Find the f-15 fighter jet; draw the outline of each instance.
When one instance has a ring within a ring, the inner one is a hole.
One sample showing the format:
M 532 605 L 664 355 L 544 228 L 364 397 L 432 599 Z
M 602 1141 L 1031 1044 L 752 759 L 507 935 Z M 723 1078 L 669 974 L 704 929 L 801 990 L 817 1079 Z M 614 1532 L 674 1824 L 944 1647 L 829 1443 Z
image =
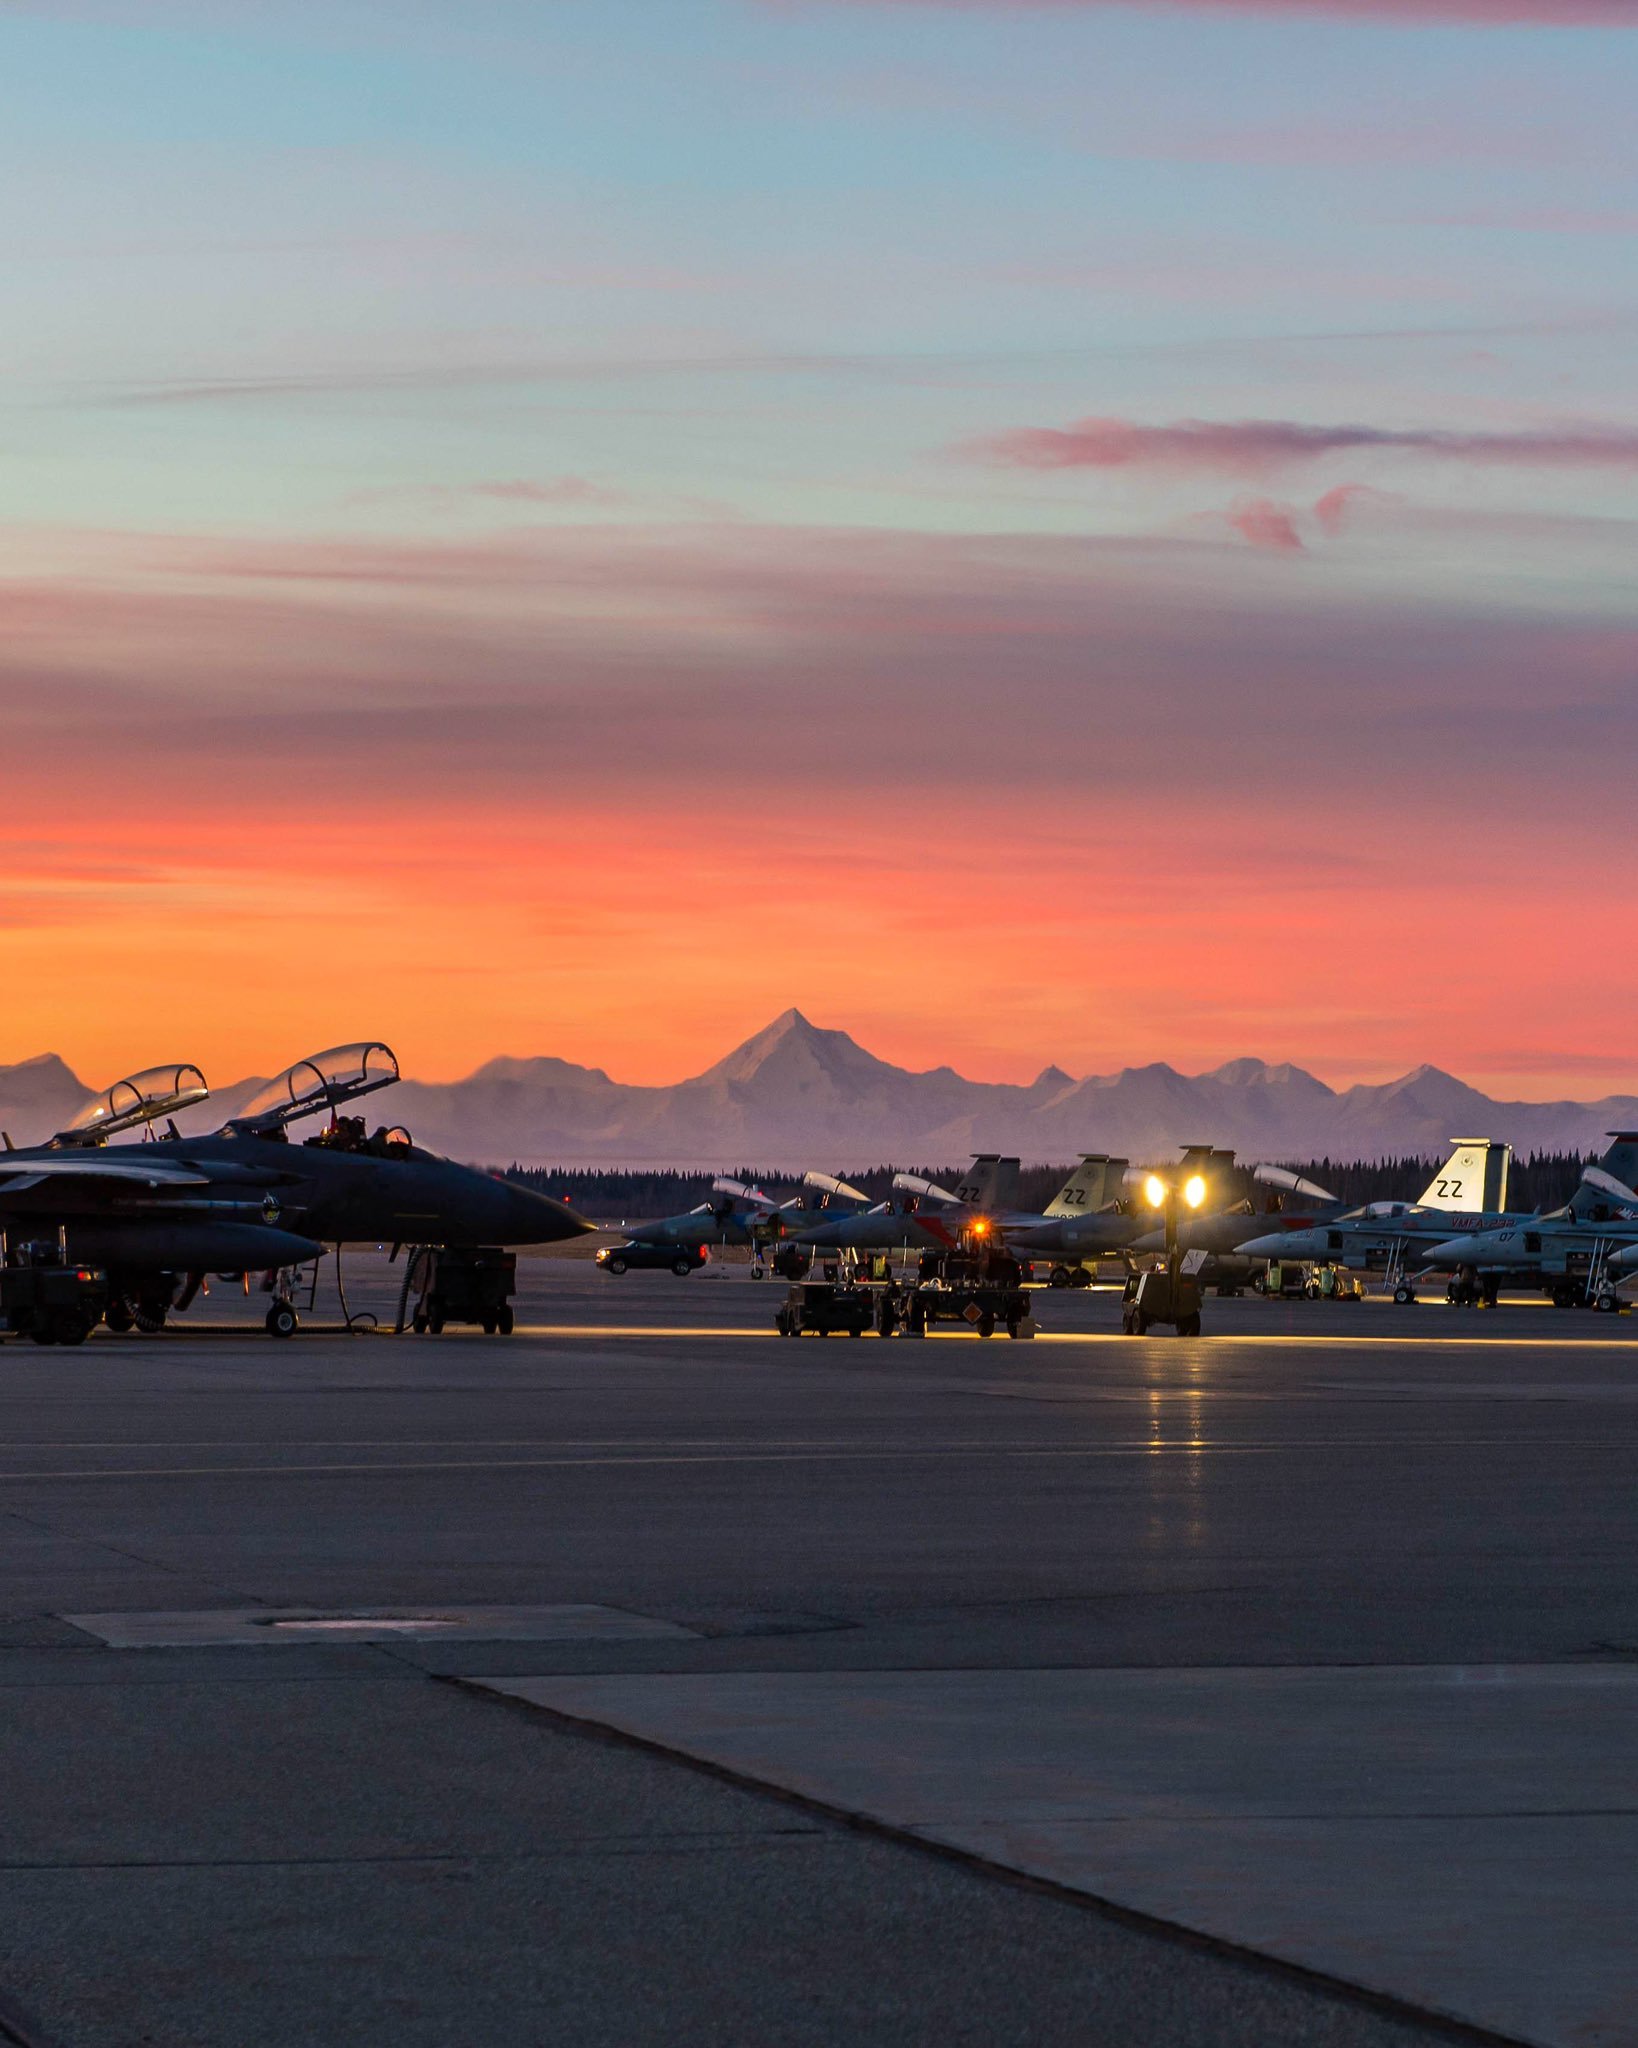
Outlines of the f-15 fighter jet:
M 156 1121 L 202 1102 L 209 1093 L 197 1069 L 184 1065 L 137 1074 L 93 1099 L 68 1127 L 44 1146 L 0 1152 L 0 1229 L 13 1251 L 26 1242 L 59 1242 L 71 1260 L 108 1270 L 111 1326 L 156 1329 L 192 1301 L 207 1274 L 232 1275 L 285 1270 L 313 1260 L 326 1246 L 363 1242 L 465 1247 L 545 1243 L 593 1228 L 563 1204 L 415 1146 L 401 1126 L 368 1132 L 362 1116 L 341 1113 L 342 1106 L 398 1080 L 398 1060 L 381 1042 L 361 1042 L 312 1055 L 280 1074 L 219 1130 L 209 1136 L 154 1135 Z M 268 1311 L 269 1331 L 286 1336 L 296 1328 L 295 1311 L 282 1295 Z M 328 1119 L 315 1136 L 295 1142 L 290 1127 L 319 1115 Z M 109 1138 L 140 1128 L 148 1134 L 140 1144 L 110 1144 Z

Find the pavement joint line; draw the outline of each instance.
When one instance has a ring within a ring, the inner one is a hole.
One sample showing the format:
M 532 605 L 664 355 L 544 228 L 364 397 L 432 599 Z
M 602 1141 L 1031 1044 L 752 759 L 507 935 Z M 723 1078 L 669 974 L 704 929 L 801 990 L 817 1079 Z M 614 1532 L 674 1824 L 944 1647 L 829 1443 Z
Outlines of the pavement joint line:
M 1024 1872 L 974 1850 L 783 1786 L 595 1718 L 494 1691 L 484 1679 L 453 1675 L 437 1681 L 485 1695 L 493 1705 L 551 1723 L 616 1748 L 630 1748 L 665 1759 L 713 1779 L 829 1819 L 853 1831 L 914 1848 L 1010 1886 L 1072 1904 L 1079 1909 L 1189 1949 L 1238 1963 L 1250 1970 L 1328 1994 L 1343 2003 L 1418 2026 L 1451 2042 L 1471 2044 L 1471 2048 L 1540 2048 L 1525 2037 L 1499 2032 L 1143 1911 L 1098 1894 Z
M 341 1461 L 301 1464 L 108 1467 L 0 1471 L 0 1485 L 113 1480 L 315 1476 L 333 1474 L 394 1476 L 409 1473 L 599 1469 L 645 1467 L 1016 1459 L 1053 1461 L 1141 1459 L 1158 1456 L 1290 1456 L 1291 1446 L 1275 1442 L 1242 1443 L 1192 1438 L 1150 1438 L 1125 1445 L 1002 1447 L 982 1443 L 937 1449 L 879 1449 L 680 1454 L 485 1460 Z M 1607 1433 L 1582 1437 L 1544 1438 L 1534 1433 L 1485 1438 L 1465 1435 L 1437 1438 L 1412 1430 L 1383 1438 L 1304 1439 L 1302 1453 L 1331 1450 L 1353 1452 L 1360 1448 L 1427 1448 L 1455 1446 L 1492 1449 L 1577 1448 L 1616 1451 L 1629 1446 Z M 137 1564 L 174 1575 L 188 1568 L 162 1564 L 104 1544 L 98 1546 Z

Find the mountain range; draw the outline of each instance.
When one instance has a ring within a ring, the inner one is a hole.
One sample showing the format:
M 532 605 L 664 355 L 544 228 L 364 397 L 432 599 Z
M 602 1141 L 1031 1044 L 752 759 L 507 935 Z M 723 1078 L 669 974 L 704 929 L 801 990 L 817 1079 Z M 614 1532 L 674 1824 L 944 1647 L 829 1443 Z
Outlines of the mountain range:
M 743 1164 L 773 1169 L 860 1167 L 885 1161 L 955 1164 L 977 1149 L 1018 1153 L 1028 1162 L 1058 1162 L 1090 1149 L 1152 1161 L 1191 1141 L 1234 1147 L 1243 1158 L 1361 1160 L 1436 1152 L 1454 1135 L 1508 1139 L 1518 1152 L 1595 1150 L 1605 1130 L 1638 1127 L 1638 1095 L 1590 1101 L 1501 1102 L 1426 1064 L 1392 1082 L 1335 1090 L 1297 1066 L 1242 1059 L 1192 1077 L 1161 1063 L 1078 1079 L 1051 1065 L 1027 1086 L 968 1080 L 946 1065 L 918 1073 L 876 1058 L 842 1030 L 818 1028 L 792 1008 L 699 1076 L 666 1086 L 620 1084 L 603 1071 L 548 1057 L 492 1059 L 463 1080 L 446 1083 L 407 1081 L 364 1107 L 409 1127 L 418 1142 L 457 1158 L 499 1164 L 707 1168 Z M 0 1125 L 19 1143 L 37 1142 L 66 1124 L 90 1091 L 55 1054 L 0 1067 Z M 218 1091 L 191 1127 L 214 1128 L 261 1084 L 253 1077 Z

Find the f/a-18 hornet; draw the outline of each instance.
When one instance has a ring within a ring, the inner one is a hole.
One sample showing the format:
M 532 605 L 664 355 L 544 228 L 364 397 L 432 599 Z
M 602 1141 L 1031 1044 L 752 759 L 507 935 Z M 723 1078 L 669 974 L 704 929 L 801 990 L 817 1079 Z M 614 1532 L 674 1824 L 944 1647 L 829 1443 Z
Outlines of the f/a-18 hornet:
M 286 1273 L 345 1243 L 470 1247 L 545 1243 L 593 1228 L 562 1203 L 417 1147 L 402 1126 L 375 1129 L 341 1107 L 400 1078 L 395 1054 L 381 1042 L 361 1042 L 315 1054 L 285 1070 L 212 1135 L 184 1137 L 173 1116 L 204 1101 L 209 1092 L 197 1068 L 183 1065 L 147 1070 L 97 1095 L 46 1145 L 0 1153 L 0 1232 L 14 1252 L 23 1242 L 56 1242 L 70 1260 L 107 1269 L 110 1327 L 159 1329 L 170 1312 L 188 1307 L 208 1274 Z M 285 1286 L 268 1311 L 268 1328 L 275 1335 L 291 1335 L 297 1320 Z M 290 1127 L 319 1114 L 328 1119 L 315 1136 L 293 1141 Z M 139 1143 L 109 1144 L 110 1138 L 141 1128 Z M 160 1117 L 170 1118 L 163 1137 L 153 1129 Z
M 1516 1220 L 1505 1208 L 1510 1146 L 1485 1138 L 1453 1139 L 1454 1151 L 1415 1202 L 1377 1201 L 1306 1227 L 1248 1236 L 1236 1249 L 1244 1259 L 1309 1261 L 1380 1272 L 1397 1300 L 1407 1302 L 1416 1298 L 1413 1274 L 1425 1264 L 1429 1249 L 1458 1235 L 1478 1235 Z
M 1584 1302 L 1610 1312 L 1621 1306 L 1615 1287 L 1631 1272 L 1638 1235 L 1638 1132 L 1611 1132 L 1612 1142 L 1598 1163 L 1584 1166 L 1579 1184 L 1566 1204 L 1547 1214 L 1504 1220 L 1500 1227 L 1434 1244 L 1425 1255 L 1427 1266 L 1456 1274 L 1452 1299 L 1494 1299 L 1503 1284 L 1542 1285 L 1557 1306 L 1568 1307 Z

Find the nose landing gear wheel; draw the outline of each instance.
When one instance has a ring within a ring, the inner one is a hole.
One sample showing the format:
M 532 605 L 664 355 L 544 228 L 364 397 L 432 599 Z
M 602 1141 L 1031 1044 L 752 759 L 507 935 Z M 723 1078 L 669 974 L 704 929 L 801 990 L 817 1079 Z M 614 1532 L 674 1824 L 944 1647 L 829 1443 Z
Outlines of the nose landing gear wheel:
M 1412 1303 L 1415 1299 L 1414 1291 L 1408 1286 L 1400 1285 L 1394 1291 L 1393 1299 L 1397 1304 L 1404 1305 Z
M 293 1305 L 288 1302 L 275 1302 L 269 1309 L 265 1319 L 265 1327 L 270 1335 L 283 1340 L 292 1337 L 299 1328 L 299 1317 Z

